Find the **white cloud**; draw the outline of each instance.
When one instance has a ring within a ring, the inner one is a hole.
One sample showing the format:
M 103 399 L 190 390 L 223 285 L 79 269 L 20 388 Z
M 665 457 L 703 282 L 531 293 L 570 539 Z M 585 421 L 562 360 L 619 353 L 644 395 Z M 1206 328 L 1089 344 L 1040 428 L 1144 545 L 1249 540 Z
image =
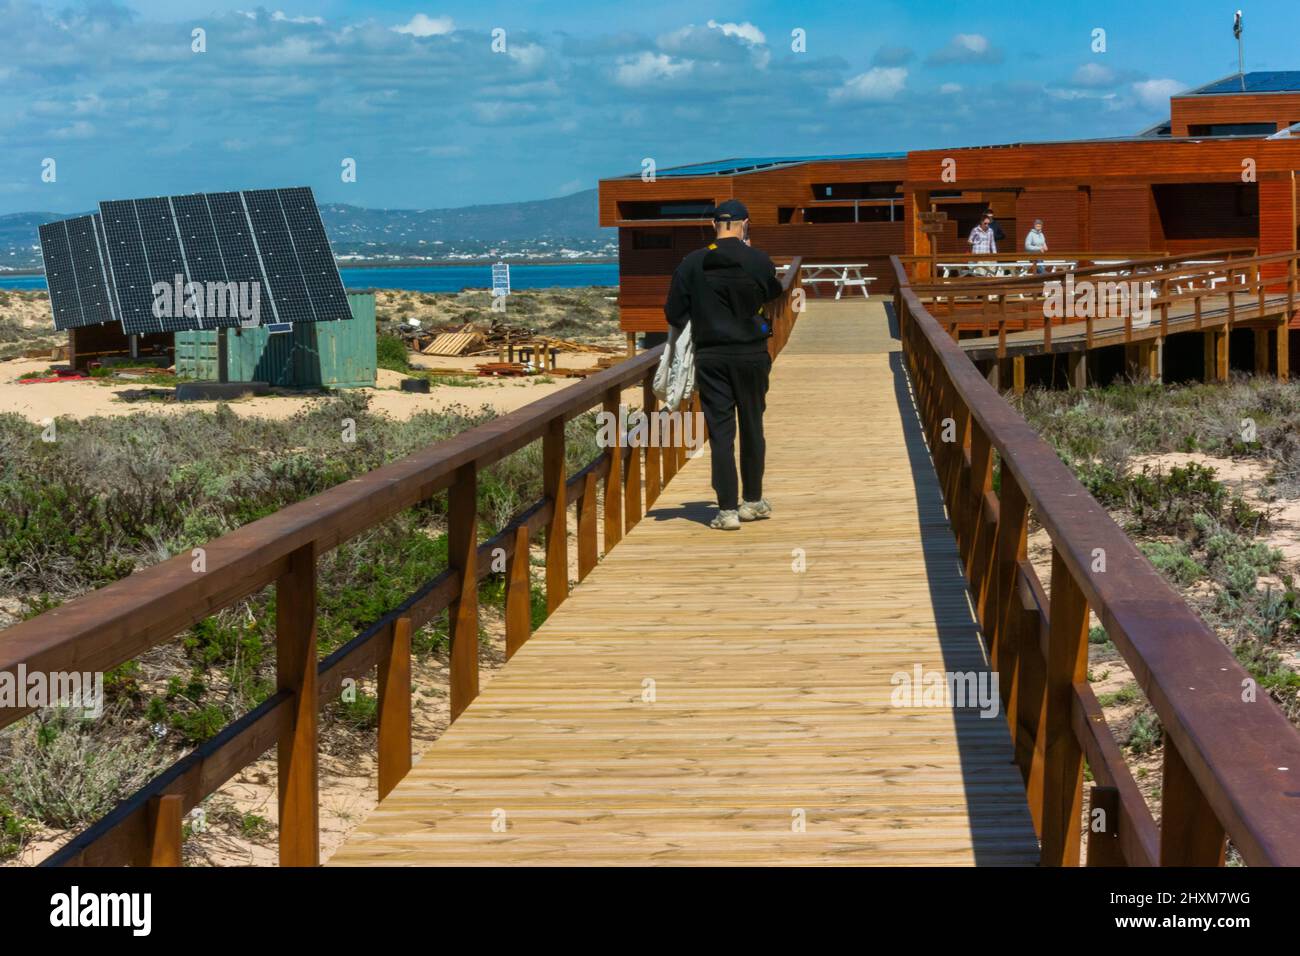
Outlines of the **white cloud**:
M 706 22 L 709 28 L 720 30 L 727 36 L 738 36 L 752 44 L 761 45 L 767 42 L 764 34 L 755 26 L 747 21 L 742 23 L 720 23 L 711 19 Z
M 391 28 L 394 32 L 412 35 L 418 37 L 426 37 L 450 33 L 454 28 L 453 20 L 449 17 L 438 17 L 434 18 L 422 13 L 417 13 L 407 24 Z
M 533 43 L 518 45 L 509 45 L 506 51 L 507 55 L 514 60 L 522 67 L 530 71 L 541 66 L 546 59 L 546 51 L 542 46 Z
M 644 86 L 657 81 L 672 79 L 689 73 L 693 67 L 693 62 L 676 60 L 665 54 L 647 52 L 641 52 L 638 56 L 621 58 L 615 74 L 616 80 L 620 85 L 635 87 Z
M 951 82 L 942 84 L 939 88 L 939 93 L 947 95 L 954 95 L 962 92 L 963 88 L 961 84 Z
M 1113 86 L 1116 80 L 1114 72 L 1106 66 L 1093 62 L 1089 62 L 1080 66 L 1073 74 L 1073 83 L 1079 86 L 1096 88 Z
M 277 10 L 272 15 L 272 21 L 300 24 L 324 25 L 325 22 L 323 18 L 318 16 L 291 16 L 287 15 L 282 11 Z
M 1162 78 L 1135 82 L 1132 88 L 1143 106 L 1152 109 L 1168 109 L 1168 98 L 1183 91 L 1186 87 L 1183 83 L 1169 78 Z
M 875 67 L 850 79 L 838 88 L 831 90 L 829 95 L 832 101 L 883 101 L 890 100 L 903 90 L 908 73 L 907 69 L 899 67 Z
M 1002 53 L 990 43 L 987 37 L 980 34 L 955 34 L 947 46 L 931 55 L 929 61 L 934 64 L 959 63 L 997 63 L 1002 61 Z

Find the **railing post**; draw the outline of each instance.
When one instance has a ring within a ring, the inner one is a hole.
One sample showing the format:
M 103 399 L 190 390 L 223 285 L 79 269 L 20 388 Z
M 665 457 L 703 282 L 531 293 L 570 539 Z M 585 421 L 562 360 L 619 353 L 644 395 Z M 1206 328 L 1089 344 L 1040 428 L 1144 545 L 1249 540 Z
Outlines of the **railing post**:
M 625 533 L 629 532 L 641 519 L 641 499 L 640 448 L 633 435 L 629 435 L 627 460 L 625 469 L 624 488 Z
M 148 866 L 153 867 L 180 867 L 182 863 L 183 821 L 183 797 L 178 794 L 162 794 L 150 798 L 147 811 L 147 823 L 149 840 L 148 853 Z
M 1089 791 L 1089 812 L 1087 820 L 1087 842 L 1086 865 L 1090 867 L 1124 867 L 1125 861 L 1118 841 L 1118 829 L 1120 806 L 1118 789 L 1095 785 Z
M 448 494 L 448 540 L 449 568 L 457 577 L 458 596 L 448 607 L 450 644 L 450 718 L 453 723 L 479 694 L 478 640 L 477 531 L 477 464 L 470 461 L 458 469 Z
M 1073 683 L 1086 680 L 1087 653 L 1088 605 L 1081 589 L 1073 577 L 1058 548 L 1054 547 L 1052 563 L 1044 729 L 1046 744 L 1044 764 L 1041 863 L 1050 866 L 1073 866 L 1079 863 L 1083 752 L 1073 729 Z
M 553 613 L 568 596 L 567 502 L 566 497 L 565 424 L 562 416 L 549 422 L 543 437 L 543 478 L 544 496 L 553 509 L 545 534 L 546 560 L 546 590 L 548 614 Z
M 661 492 L 660 463 L 661 454 L 659 445 L 660 439 L 658 424 L 657 400 L 653 390 L 652 376 L 647 376 L 643 384 L 643 410 L 647 417 L 647 435 L 645 489 L 645 507 L 648 512 Z
M 402 616 L 392 623 L 389 643 L 378 664 L 378 792 L 380 801 L 386 798 L 409 771 L 412 765 L 411 742 L 411 619 Z
M 965 569 L 981 627 L 988 631 L 995 616 L 988 613 L 989 584 L 993 563 L 992 550 L 994 543 L 989 533 L 984 510 L 986 496 L 992 489 L 992 447 L 987 434 L 972 418 L 969 423 L 971 455 L 971 467 L 968 484 L 968 532 L 970 547 L 966 558 Z
M 622 537 L 622 480 L 621 427 L 615 426 L 614 431 L 614 441 L 606 451 L 608 462 L 604 493 L 604 551 L 607 555 Z M 602 410 L 606 417 L 613 416 L 613 421 L 620 422 L 620 391 L 616 386 L 605 393 Z
M 1225 832 L 1173 741 L 1166 735 L 1164 745 L 1163 773 L 1161 791 L 1161 819 L 1160 866 L 1222 866 L 1225 858 Z
M 1028 509 L 1026 500 L 1018 481 L 1004 461 L 1000 470 L 999 506 L 993 561 L 992 622 L 990 658 L 993 667 L 998 671 L 1004 702 L 1008 707 L 1008 720 L 1014 732 L 1015 716 L 1010 708 L 1015 681 L 1017 650 L 1016 642 L 1008 638 L 1017 625 L 1019 601 L 1015 598 L 1019 563 L 1027 554 Z
M 505 593 L 505 604 L 506 656 L 508 661 L 531 636 L 531 616 L 530 540 L 527 526 L 521 525 L 516 528 L 513 550 L 508 563 Z M 591 547 L 594 552 L 595 545 L 594 491 L 591 506 Z M 594 488 L 595 476 L 588 474 L 588 486 Z M 582 554 L 580 537 L 580 561 Z
M 577 580 L 581 583 L 597 564 L 598 558 L 597 523 L 597 481 L 594 472 L 589 471 L 584 478 L 582 492 L 577 504 Z
M 287 571 L 277 581 L 276 608 L 277 690 L 292 694 L 290 719 L 280 737 L 277 749 L 277 777 L 279 824 L 279 861 L 281 866 L 316 866 L 319 862 L 319 823 L 317 777 L 318 753 L 317 641 L 316 628 L 316 549 L 313 541 L 289 554 Z

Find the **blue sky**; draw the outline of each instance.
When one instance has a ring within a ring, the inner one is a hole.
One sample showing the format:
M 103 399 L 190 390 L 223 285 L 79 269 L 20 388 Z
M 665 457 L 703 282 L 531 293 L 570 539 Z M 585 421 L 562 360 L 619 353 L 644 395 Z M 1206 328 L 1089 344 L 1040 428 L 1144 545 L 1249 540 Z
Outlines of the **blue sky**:
M 395 3 L 287 1 L 267 8 L 209 0 L 149 0 L 58 3 L 0 0 L 0 212 L 85 210 L 102 199 L 263 186 L 310 184 L 320 199 L 376 207 L 421 208 L 552 197 L 592 186 L 599 177 L 638 170 L 644 156 L 664 166 L 735 156 L 863 152 L 1129 134 L 1167 117 L 1168 94 L 1236 71 L 1231 3 L 1111 2 L 1022 4 L 911 2 L 558 2 Z M 1246 7 L 1247 69 L 1300 69 L 1294 47 L 1295 5 L 1289 0 Z M 192 52 L 191 30 L 206 30 L 207 52 Z M 343 159 L 356 160 L 356 183 L 340 180 Z M 44 159 L 55 159 L 56 182 L 41 182 Z M 1106 52 L 1090 49 L 1095 28 L 1106 30 Z M 505 52 L 492 51 L 492 30 L 505 30 Z M 791 50 L 796 28 L 806 35 L 806 50 Z

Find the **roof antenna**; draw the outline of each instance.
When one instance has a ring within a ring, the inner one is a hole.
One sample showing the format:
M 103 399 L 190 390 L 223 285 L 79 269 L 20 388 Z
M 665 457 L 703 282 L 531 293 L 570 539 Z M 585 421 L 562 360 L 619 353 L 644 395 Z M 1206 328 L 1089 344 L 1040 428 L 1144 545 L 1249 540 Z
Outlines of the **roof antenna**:
M 1243 30 L 1242 15 L 1242 10 L 1237 10 L 1235 14 L 1233 29 L 1234 36 L 1237 40 L 1239 59 L 1239 73 L 1242 92 L 1246 92 L 1246 83 L 1244 73 L 1244 60 L 1242 34 Z

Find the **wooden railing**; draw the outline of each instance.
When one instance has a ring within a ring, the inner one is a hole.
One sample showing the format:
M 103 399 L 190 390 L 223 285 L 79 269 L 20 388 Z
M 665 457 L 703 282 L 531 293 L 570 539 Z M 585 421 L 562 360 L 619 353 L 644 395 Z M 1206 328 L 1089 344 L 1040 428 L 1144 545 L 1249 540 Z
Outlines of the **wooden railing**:
M 1216 635 L 1198 618 L 1025 420 L 990 386 L 908 285 L 906 269 L 895 259 L 899 287 L 894 300 L 910 379 L 1003 700 L 1045 865 L 1078 865 L 1081 855 L 1084 759 L 1092 772 L 1087 837 L 1088 865 L 1223 865 L 1226 834 L 1248 865 L 1300 865 L 1300 735 L 1262 689 L 1253 694 L 1254 682 Z M 1095 613 L 1161 721 L 1165 738 L 1159 826 L 1149 810 L 1086 679 L 1090 612 Z M 1048 534 L 1052 547 L 1050 590 L 1044 588 L 1026 554 L 1030 514 Z
M 571 477 L 565 473 L 565 423 L 597 406 L 617 417 L 623 390 L 640 384 L 643 409 L 659 410 L 650 385 L 663 347 L 655 348 L 517 410 L 263 518 L 205 545 L 205 570 L 196 573 L 191 554 L 178 555 L 0 633 L 0 673 L 103 672 L 124 663 L 270 584 L 276 587 L 276 693 L 186 755 L 46 860 L 44 865 L 179 865 L 184 815 L 273 746 L 278 754 L 279 856 L 281 866 L 319 863 L 318 711 L 338 696 L 345 680 L 378 672 L 378 794 L 382 800 L 411 767 L 411 638 L 419 629 L 447 611 L 450 634 L 450 719 L 455 720 L 478 695 L 478 586 L 491 572 L 492 556 L 505 553 L 505 654 L 515 654 L 531 634 L 529 544 L 540 533 L 545 541 L 545 586 L 548 614 L 569 596 L 568 510 L 576 507 L 577 581 L 582 581 L 598 563 L 597 504 L 602 497 L 605 552 L 638 522 L 685 461 L 687 451 L 673 421 L 660 419 L 672 432 L 643 447 L 611 447 Z M 448 567 L 330 656 L 319 660 L 316 638 L 316 565 L 321 554 L 445 490 L 448 495 Z M 476 516 L 478 477 L 484 469 L 540 438 L 543 446 L 543 498 L 513 517 L 498 533 L 480 543 Z M 767 306 L 773 357 L 785 346 L 796 317 L 799 259 L 783 280 L 784 295 Z M 31 710 L 0 708 L 0 726 L 8 725 Z
M 1107 344 L 1122 333 L 1121 341 L 1130 342 L 1145 336 L 1168 336 L 1172 314 L 1182 329 L 1234 328 L 1239 322 L 1284 327 L 1300 303 L 1297 279 L 1300 268 L 1300 252 L 1287 252 L 1222 260 L 1208 264 L 1185 265 L 1169 259 L 1043 275 L 998 279 L 966 277 L 959 281 L 912 286 L 913 291 L 954 340 L 964 331 L 997 338 L 997 358 L 1007 355 L 1007 333 L 1042 329 L 1042 352 L 1052 352 L 1054 330 L 1083 327 L 1086 348 L 1093 348 L 1099 317 L 1094 314 L 1054 316 L 1045 307 L 1050 295 L 1062 293 L 1070 276 L 1077 285 L 1087 278 L 1101 291 L 1105 283 L 1151 283 L 1150 314 L 1138 324 L 1133 307 L 1125 308 L 1119 325 L 1108 323 Z M 1286 340 L 1278 339 L 1279 354 L 1286 359 Z M 1288 362 L 1280 361 L 1278 374 L 1286 379 Z
M 943 265 L 956 264 L 973 269 L 981 266 L 990 271 L 1004 269 L 1009 263 L 1044 262 L 1054 263 L 1071 262 L 1075 264 L 1069 269 L 1055 267 L 1047 276 L 1072 272 L 1077 276 L 1125 271 L 1143 273 L 1158 271 L 1185 263 L 1206 260 L 1228 260 L 1254 256 L 1257 250 L 1247 247 L 1233 247 L 1172 254 L 1150 250 L 1138 252 L 1106 251 L 1029 253 L 1021 252 L 976 255 L 967 252 L 931 255 L 905 255 L 897 257 L 905 268 L 911 286 L 919 295 L 933 288 L 953 284 L 1023 283 L 1031 285 L 1042 280 L 1044 274 L 1033 271 L 1017 276 L 1003 276 L 971 273 L 940 275 Z

